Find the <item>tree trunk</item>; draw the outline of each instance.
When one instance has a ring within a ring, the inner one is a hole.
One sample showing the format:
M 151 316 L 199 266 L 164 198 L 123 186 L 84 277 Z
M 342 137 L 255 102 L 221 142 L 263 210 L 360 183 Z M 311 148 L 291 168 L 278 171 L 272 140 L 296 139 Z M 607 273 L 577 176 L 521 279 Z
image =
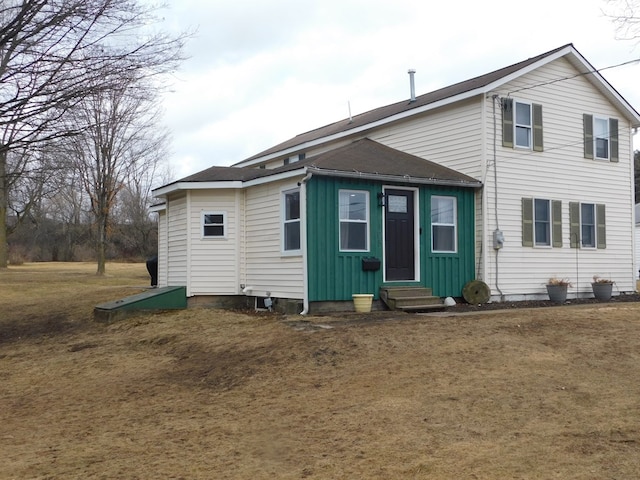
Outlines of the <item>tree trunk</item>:
M 8 200 L 8 182 L 6 177 L 7 163 L 7 151 L 0 144 L 0 268 L 7 268 L 8 264 L 8 249 L 7 234 L 8 228 L 7 224 Z
M 106 258 L 107 225 L 108 217 L 104 214 L 102 215 L 98 215 L 97 222 L 97 243 L 96 247 L 97 259 L 97 270 L 96 274 L 101 276 L 105 274 L 106 268 L 105 270 Z

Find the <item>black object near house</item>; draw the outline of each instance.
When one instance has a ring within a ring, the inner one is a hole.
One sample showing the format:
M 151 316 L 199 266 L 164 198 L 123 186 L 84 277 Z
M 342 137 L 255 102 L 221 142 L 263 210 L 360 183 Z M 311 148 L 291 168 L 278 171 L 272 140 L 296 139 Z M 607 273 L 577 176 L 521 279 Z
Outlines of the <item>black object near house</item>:
M 158 279 L 158 259 L 157 255 L 150 258 L 146 261 L 146 267 L 151 278 L 151 287 L 157 287 L 158 282 L 157 277 Z

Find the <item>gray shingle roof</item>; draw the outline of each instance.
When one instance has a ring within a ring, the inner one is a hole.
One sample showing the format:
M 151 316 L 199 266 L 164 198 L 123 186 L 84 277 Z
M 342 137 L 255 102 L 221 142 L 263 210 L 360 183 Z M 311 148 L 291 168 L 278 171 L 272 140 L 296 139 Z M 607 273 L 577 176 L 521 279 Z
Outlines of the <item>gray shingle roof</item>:
M 293 171 L 300 170 L 301 175 L 309 171 L 313 173 L 332 176 L 365 176 L 370 179 L 395 180 L 410 183 L 423 183 L 448 184 L 475 187 L 480 186 L 480 181 L 446 167 L 413 155 L 389 147 L 366 138 L 327 152 L 287 165 L 273 169 L 260 169 L 253 167 L 212 167 L 182 179 L 175 183 L 238 181 L 248 181 Z
M 471 79 L 448 86 L 416 97 L 415 101 L 410 103 L 409 99 L 375 109 L 313 130 L 303 133 L 250 157 L 238 163 L 246 162 L 324 137 L 348 131 L 392 116 L 403 112 L 418 108 L 486 86 L 556 53 L 573 44 L 567 44 L 553 50 L 517 63 Z

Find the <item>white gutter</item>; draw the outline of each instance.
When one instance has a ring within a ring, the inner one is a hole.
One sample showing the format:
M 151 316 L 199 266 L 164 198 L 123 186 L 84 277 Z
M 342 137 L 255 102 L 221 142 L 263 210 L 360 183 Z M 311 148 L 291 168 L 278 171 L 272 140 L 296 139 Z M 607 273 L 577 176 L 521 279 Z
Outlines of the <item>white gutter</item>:
M 423 178 L 417 177 L 381 174 L 352 171 L 327 170 L 309 166 L 308 171 L 316 175 L 371 180 L 383 182 L 402 182 L 416 184 L 422 184 L 477 188 L 482 186 L 482 182 L 478 180 L 471 182 L 448 180 L 441 180 L 433 178 Z
M 291 178 L 302 175 L 306 172 L 302 166 L 300 169 L 293 170 L 273 175 L 268 175 L 247 181 L 219 181 L 197 182 L 177 182 L 157 189 L 152 192 L 155 197 L 161 197 L 173 192 L 183 190 L 204 190 L 227 189 L 240 189 Z
M 301 247 L 303 267 L 303 309 L 300 315 L 304 315 L 308 314 L 309 310 L 308 273 L 308 267 L 307 234 L 307 205 L 306 184 L 313 174 L 309 172 L 299 183 L 300 187 L 301 217 Z

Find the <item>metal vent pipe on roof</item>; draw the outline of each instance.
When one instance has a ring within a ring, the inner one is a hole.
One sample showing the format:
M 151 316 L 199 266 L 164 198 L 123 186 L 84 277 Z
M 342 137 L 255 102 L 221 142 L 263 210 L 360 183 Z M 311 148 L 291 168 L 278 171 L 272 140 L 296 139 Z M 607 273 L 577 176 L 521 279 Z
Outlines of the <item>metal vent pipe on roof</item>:
M 410 102 L 414 102 L 416 100 L 415 91 L 415 82 L 414 78 L 415 74 L 416 71 L 414 69 L 410 69 L 409 68 L 408 73 L 410 77 Z

